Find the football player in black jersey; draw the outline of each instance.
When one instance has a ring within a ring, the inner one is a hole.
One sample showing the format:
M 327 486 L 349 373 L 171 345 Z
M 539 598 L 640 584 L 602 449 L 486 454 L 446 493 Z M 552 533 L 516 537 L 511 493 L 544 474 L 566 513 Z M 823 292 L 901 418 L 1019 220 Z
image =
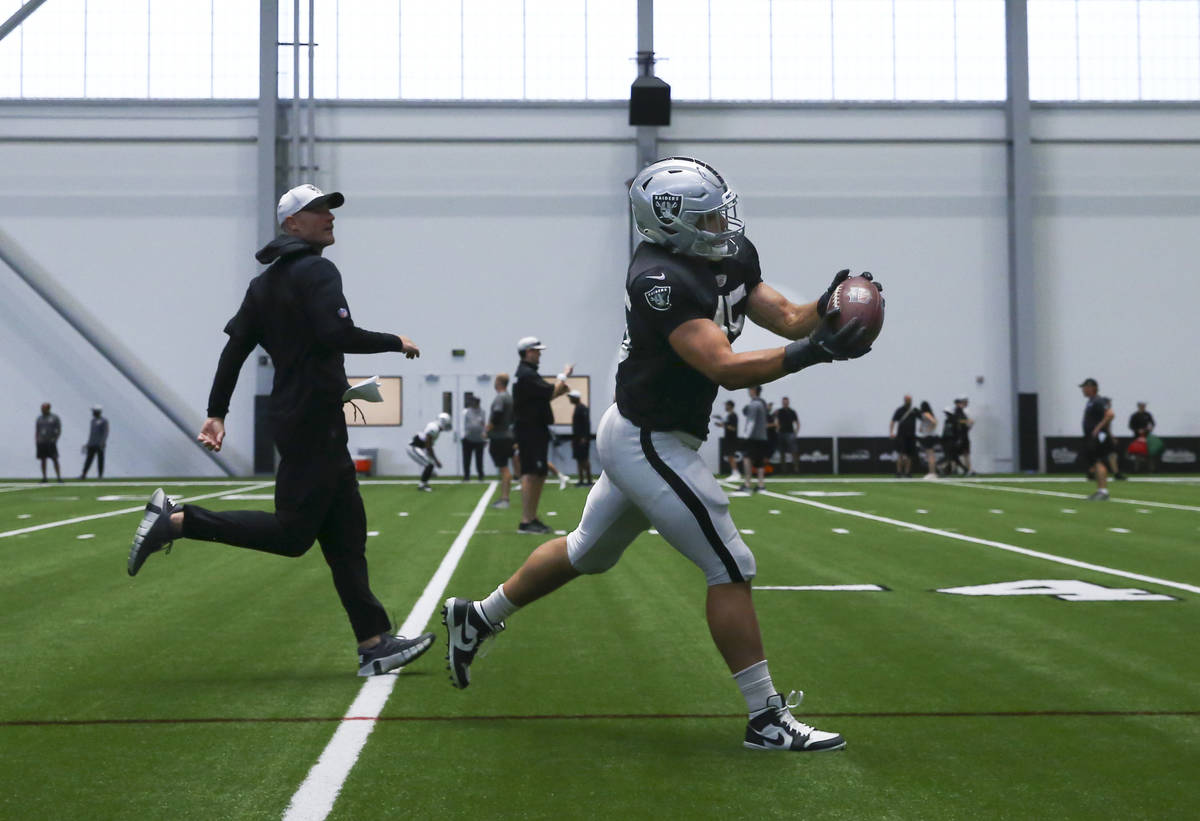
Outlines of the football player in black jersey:
M 711 166 L 694 159 L 672 157 L 649 165 L 634 179 L 630 193 L 634 221 L 643 239 L 628 269 L 625 300 L 627 328 L 617 375 L 616 404 L 608 408 L 597 428 L 597 450 L 604 468 L 587 501 L 581 522 L 569 535 L 542 543 L 507 581 L 481 601 L 447 598 L 442 614 L 449 633 L 448 659 L 454 686 L 468 686 L 470 667 L 480 643 L 504 628 L 504 620 L 521 608 L 583 574 L 601 573 L 615 565 L 631 541 L 651 527 L 700 568 L 709 584 L 706 611 L 711 635 L 746 700 L 750 715 L 743 744 L 755 750 L 833 750 L 845 746 L 842 736 L 799 723 L 789 711 L 799 703 L 777 692 L 769 673 L 750 592 L 756 563 L 729 514 L 727 497 L 698 454 L 718 387 L 737 389 L 769 382 L 811 365 L 863 355 L 862 328 L 855 319 L 836 331 L 825 306 L 834 288 L 850 274 L 842 270 L 821 300 L 803 305 L 793 304 L 762 281 L 757 252 L 736 215 L 737 196 Z M 731 349 L 747 318 L 792 342 L 784 346 L 740 353 Z

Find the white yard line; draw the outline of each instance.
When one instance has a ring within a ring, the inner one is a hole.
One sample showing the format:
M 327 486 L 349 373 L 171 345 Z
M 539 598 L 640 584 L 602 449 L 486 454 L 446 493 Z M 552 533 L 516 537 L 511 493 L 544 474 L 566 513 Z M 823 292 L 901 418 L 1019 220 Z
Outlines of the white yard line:
M 804 498 L 765 491 L 760 494 L 833 512 L 905 528 L 943 537 L 1007 551 L 1064 565 L 1098 572 L 1200 594 L 1200 587 L 1185 583 L 1167 580 L 1094 564 L 996 541 L 974 537 L 955 532 L 939 529 L 837 506 Z
M 145 510 L 145 504 L 134 507 L 124 508 L 100 513 L 60 520 L 8 531 L 0 532 L 0 538 L 10 537 L 52 528 L 132 513 L 139 513 Z M 274 485 L 274 480 L 235 488 L 174 500 L 178 502 L 191 502 L 265 488 Z
M 397 680 L 395 674 L 368 678 L 326 747 L 292 798 L 283 815 L 284 821 L 323 821 L 331 811 L 340 791 L 374 727 Z M 497 486 L 493 480 L 487 486 L 481 498 L 399 630 L 400 635 L 412 636 L 420 633 L 440 604 L 447 585 L 480 521 Z
M 967 484 L 956 481 L 944 481 L 942 484 L 960 487 L 1030 494 L 1082 500 L 1086 500 L 1089 495 L 1055 491 L 1007 487 L 1000 485 L 974 484 Z M 1110 496 L 1109 503 L 1115 502 L 1143 506 L 1150 506 L 1183 511 L 1200 512 L 1200 506 L 1195 506 L 1121 498 Z M 1110 483 L 1110 488 L 1119 487 L 1123 484 Z M 1095 504 L 1106 504 L 1104 501 Z

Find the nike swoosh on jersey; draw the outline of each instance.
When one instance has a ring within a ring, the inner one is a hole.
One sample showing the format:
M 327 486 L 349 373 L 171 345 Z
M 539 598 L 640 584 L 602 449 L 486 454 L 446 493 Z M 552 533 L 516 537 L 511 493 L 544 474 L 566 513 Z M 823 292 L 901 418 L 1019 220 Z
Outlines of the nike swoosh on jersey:
M 648 274 L 644 276 L 648 279 L 663 280 L 667 277 L 665 273 L 661 273 L 657 275 Z

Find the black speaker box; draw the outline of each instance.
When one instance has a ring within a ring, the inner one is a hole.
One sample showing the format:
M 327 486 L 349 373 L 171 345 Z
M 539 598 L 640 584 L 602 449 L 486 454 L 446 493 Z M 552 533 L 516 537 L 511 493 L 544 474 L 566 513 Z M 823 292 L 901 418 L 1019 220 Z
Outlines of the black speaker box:
M 653 76 L 644 76 L 636 79 L 631 86 L 629 112 L 629 125 L 664 126 L 670 125 L 671 104 L 670 87 L 665 81 Z

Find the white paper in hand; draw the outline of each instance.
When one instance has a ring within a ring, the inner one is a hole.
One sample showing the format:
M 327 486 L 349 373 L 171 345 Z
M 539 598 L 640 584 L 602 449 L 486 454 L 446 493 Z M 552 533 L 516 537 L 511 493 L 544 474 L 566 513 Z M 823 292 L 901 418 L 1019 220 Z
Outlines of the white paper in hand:
M 377 375 L 349 387 L 344 393 L 342 398 L 344 402 L 360 399 L 367 402 L 376 403 L 383 401 L 379 388 L 380 384 L 378 375 Z

